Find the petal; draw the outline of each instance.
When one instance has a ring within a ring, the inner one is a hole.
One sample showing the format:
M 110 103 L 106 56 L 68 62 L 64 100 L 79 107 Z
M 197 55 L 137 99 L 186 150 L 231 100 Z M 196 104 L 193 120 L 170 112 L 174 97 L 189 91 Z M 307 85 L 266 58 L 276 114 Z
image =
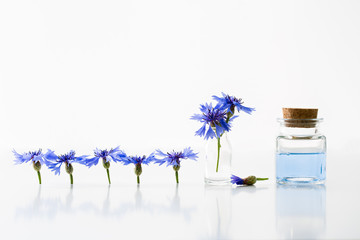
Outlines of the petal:
M 109 160 L 112 160 L 114 162 L 119 162 L 120 160 L 120 158 L 116 156 L 118 155 L 116 153 L 112 153 L 114 154 L 110 154 L 110 155 L 106 157 L 108 158 L 112 158 Z
M 171 159 L 168 157 L 167 157 L 163 159 L 156 159 L 155 162 L 156 163 L 160 164 L 158 165 L 160 166 L 165 163 L 167 162 L 167 163 L 171 162 Z
M 92 165 L 97 165 L 99 161 L 100 158 L 98 157 L 92 157 L 94 158 L 87 159 L 82 162 L 81 163 L 89 167 L 94 166 Z
M 241 178 L 237 176 L 233 175 L 231 177 L 231 183 L 233 184 L 242 185 L 244 184 L 244 180 Z
M 60 175 L 60 169 L 63 162 L 49 162 L 48 160 L 47 165 L 48 167 L 51 171 L 55 172 L 55 175 Z
M 116 157 L 121 158 L 128 156 L 126 154 L 126 153 L 120 150 L 120 151 L 117 152 Z
M 230 130 L 230 126 L 229 123 L 225 123 L 227 122 L 223 119 L 221 119 L 220 122 L 221 126 L 225 131 L 229 131 Z
M 156 160 L 155 153 L 154 152 L 150 154 L 143 162 L 144 164 L 148 164 Z
M 100 149 L 96 148 L 94 150 L 94 154 L 96 155 L 100 155 L 101 151 Z
M 114 160 L 113 159 L 111 155 L 109 155 L 105 157 L 105 162 L 109 162 Z
M 122 161 L 124 165 L 130 165 L 128 164 L 132 163 L 132 159 L 129 157 L 125 157 L 121 159 L 121 163 Z
M 15 156 L 15 161 L 14 159 L 15 164 L 19 164 L 28 162 L 31 158 L 31 154 L 27 153 L 22 154 L 22 155 L 18 153 L 14 150 L 13 151 L 13 152 Z
M 46 163 L 46 159 L 45 159 L 43 154 L 36 156 L 34 156 L 33 161 L 35 162 L 39 161 L 41 164 L 45 164 Z
M 217 101 L 220 102 L 224 101 L 223 100 L 223 99 L 217 96 L 213 95 L 212 98 Z
M 222 111 L 226 109 L 226 104 L 219 102 L 215 107 L 214 109 L 218 109 L 222 110 Z
M 216 124 L 215 127 L 216 125 L 216 134 L 218 138 L 222 136 L 221 135 L 224 131 L 225 129 L 223 127 Z
M 111 154 L 116 152 L 120 151 L 119 147 L 120 149 L 120 146 L 117 146 L 117 147 L 111 150 Z
M 251 114 L 254 110 L 255 112 L 255 108 L 251 108 L 243 106 L 242 105 L 240 110 L 246 113 Z
M 208 124 L 204 123 L 202 127 L 198 130 L 195 132 L 195 137 L 197 135 L 201 137 L 205 135 L 206 129 L 206 125 Z
M 215 137 L 216 137 L 216 135 L 212 129 L 210 126 L 205 136 L 205 140 L 208 140 L 208 138 L 212 138 L 211 139 Z
M 194 153 L 192 149 L 189 147 L 187 148 L 185 148 L 183 152 L 184 153 L 184 157 L 192 160 L 196 160 L 198 158 L 197 154 L 199 153 Z
M 82 155 L 84 156 L 75 157 L 74 162 L 76 162 L 80 163 L 86 160 L 89 156 L 90 155 Z
M 162 150 L 157 149 L 156 151 L 156 155 L 164 157 L 165 157 L 169 156 L 161 151 Z
M 47 152 L 44 156 L 46 160 L 57 160 L 58 158 L 58 156 L 51 150 L 49 148 Z
M 205 117 L 201 114 L 195 114 L 189 118 L 192 120 L 203 121 L 203 117 Z

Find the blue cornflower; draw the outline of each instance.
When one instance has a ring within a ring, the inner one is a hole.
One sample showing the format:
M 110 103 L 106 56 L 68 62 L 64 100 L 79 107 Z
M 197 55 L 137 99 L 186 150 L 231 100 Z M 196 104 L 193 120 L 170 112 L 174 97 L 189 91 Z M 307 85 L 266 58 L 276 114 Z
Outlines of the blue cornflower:
M 239 185 L 243 185 L 244 183 L 244 179 L 241 178 L 237 176 L 233 175 L 231 177 L 231 183 L 234 184 Z
M 85 159 L 82 163 L 87 166 L 90 167 L 98 164 L 100 158 L 102 159 L 104 168 L 106 169 L 108 178 L 109 184 L 111 184 L 109 171 L 110 163 L 111 160 L 115 162 L 117 162 L 121 161 L 121 158 L 126 156 L 126 155 L 118 146 L 114 149 L 106 150 L 101 150 L 97 148 L 94 151 L 94 153 L 95 157 L 89 159 Z
M 167 167 L 168 166 L 172 165 L 175 172 L 176 179 L 176 182 L 179 183 L 178 176 L 178 172 L 180 168 L 180 163 L 182 159 L 189 159 L 194 160 L 196 161 L 198 157 L 198 153 L 194 153 L 192 149 L 189 147 L 184 149 L 184 151 L 176 152 L 174 150 L 171 152 L 166 153 L 166 154 L 160 150 L 156 150 L 156 155 L 160 157 L 160 158 L 155 160 L 155 163 L 157 163 L 160 165 L 167 163 Z
M 251 114 L 254 110 L 255 112 L 255 108 L 251 108 L 243 106 L 243 102 L 241 98 L 237 98 L 233 96 L 230 96 L 226 94 L 222 93 L 223 97 L 213 96 L 212 95 L 213 99 L 217 101 L 219 106 L 222 110 L 226 110 L 229 114 L 229 118 L 233 116 L 231 115 L 234 115 L 235 108 L 236 108 L 238 112 L 242 111 L 246 113 Z
M 236 117 L 234 117 L 229 121 L 226 121 L 227 113 L 225 110 L 221 109 L 219 104 L 218 106 L 212 107 L 212 104 L 205 103 L 204 105 L 200 105 L 200 110 L 203 114 L 195 114 L 190 118 L 193 120 L 197 120 L 203 123 L 203 125 L 200 129 L 195 132 L 195 135 L 197 135 L 201 137 L 205 135 L 205 140 L 209 139 L 210 138 L 220 138 L 222 134 L 226 131 L 230 131 L 230 121 L 231 121 Z
M 219 168 L 220 152 L 221 145 L 220 143 L 220 139 L 223 134 L 230 131 L 231 123 L 237 116 L 234 115 L 235 111 L 235 107 L 239 111 L 243 111 L 249 114 L 256 109 L 252 108 L 249 108 L 242 105 L 243 104 L 242 99 L 230 96 L 222 93 L 223 97 L 212 96 L 214 97 L 212 98 L 218 102 L 214 108 L 211 104 L 200 105 L 200 109 L 203 114 L 196 114 L 191 117 L 191 119 L 200 121 L 204 124 L 200 129 L 195 132 L 195 135 L 204 136 L 205 134 L 205 140 L 217 138 L 217 158 L 216 171 L 217 173 Z
M 73 168 L 72 163 L 83 163 L 83 161 L 89 156 L 85 155 L 79 157 L 75 157 L 75 151 L 72 150 L 68 153 L 61 155 L 56 155 L 53 151 L 49 150 L 46 156 L 46 164 L 51 171 L 54 171 L 56 176 L 60 174 L 60 169 L 63 163 L 65 164 L 65 168 L 66 172 L 70 175 L 70 183 L 73 184 L 73 178 L 72 174 L 73 172 Z
M 248 176 L 247 178 L 243 179 L 237 176 L 233 175 L 231 177 L 231 182 L 232 184 L 241 185 L 254 185 L 257 181 L 261 181 L 268 180 L 268 178 L 257 178 L 254 176 Z
M 126 156 L 121 158 L 121 161 L 125 164 L 123 165 L 134 164 L 135 166 L 135 173 L 137 176 L 137 183 L 140 184 L 140 176 L 142 172 L 142 164 L 146 164 L 147 165 L 155 160 L 155 154 L 153 153 L 146 157 L 145 155 L 141 156 L 136 156 L 138 155 L 132 156 Z
M 37 150 L 39 151 L 34 151 L 32 152 L 30 151 L 26 153 L 20 154 L 13 150 L 13 152 L 15 156 L 15 161 L 14 159 L 15 164 L 28 163 L 26 162 L 32 161 L 34 170 L 37 171 L 39 182 L 40 185 L 41 183 L 41 175 L 40 173 L 41 165 L 45 163 L 46 161 L 45 154 L 42 153 L 42 149 Z

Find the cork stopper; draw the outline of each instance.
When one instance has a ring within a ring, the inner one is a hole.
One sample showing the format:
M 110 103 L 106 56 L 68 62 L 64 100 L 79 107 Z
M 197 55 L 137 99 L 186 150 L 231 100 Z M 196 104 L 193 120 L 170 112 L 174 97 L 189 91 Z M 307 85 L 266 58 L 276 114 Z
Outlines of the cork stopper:
M 316 126 L 316 120 L 312 120 L 317 118 L 318 109 L 314 109 L 306 108 L 308 109 L 302 108 L 283 108 L 283 117 L 285 120 L 285 125 L 286 127 L 307 128 L 312 128 Z

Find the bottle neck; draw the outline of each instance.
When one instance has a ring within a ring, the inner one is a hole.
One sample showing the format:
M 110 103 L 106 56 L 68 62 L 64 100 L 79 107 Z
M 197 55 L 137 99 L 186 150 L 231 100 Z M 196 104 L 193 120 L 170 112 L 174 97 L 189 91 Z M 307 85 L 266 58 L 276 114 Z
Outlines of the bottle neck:
M 284 136 L 288 136 L 292 138 L 310 138 L 314 136 L 318 136 L 321 135 L 321 134 L 318 127 L 312 128 L 295 128 L 283 126 L 281 126 L 280 129 L 280 135 Z
M 280 124 L 280 135 L 292 138 L 304 139 L 308 138 L 312 138 L 312 137 L 321 135 L 320 128 L 320 123 L 323 119 L 278 119 L 278 120 Z

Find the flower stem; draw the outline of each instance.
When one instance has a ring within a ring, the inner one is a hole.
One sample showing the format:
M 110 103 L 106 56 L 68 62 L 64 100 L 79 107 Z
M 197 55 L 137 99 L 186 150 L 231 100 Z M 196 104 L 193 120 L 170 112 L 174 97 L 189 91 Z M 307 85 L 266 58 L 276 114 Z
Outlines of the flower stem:
M 70 174 L 70 180 L 71 186 L 73 183 L 73 176 L 74 175 Z
M 178 176 L 178 171 L 175 171 L 176 181 L 178 183 L 179 183 Z
M 37 171 L 39 182 L 40 185 L 41 183 L 41 176 L 40 171 Z
M 219 161 L 220 153 L 221 144 L 220 143 L 220 137 L 217 138 L 218 146 L 217 161 L 216 172 L 218 172 Z
M 140 178 L 141 177 L 137 176 L 137 183 L 140 184 Z
M 109 184 L 111 184 L 110 175 L 108 167 L 107 170 L 106 168 L 108 178 Z
M 257 178 L 257 181 L 261 181 L 268 180 L 270 178 Z

